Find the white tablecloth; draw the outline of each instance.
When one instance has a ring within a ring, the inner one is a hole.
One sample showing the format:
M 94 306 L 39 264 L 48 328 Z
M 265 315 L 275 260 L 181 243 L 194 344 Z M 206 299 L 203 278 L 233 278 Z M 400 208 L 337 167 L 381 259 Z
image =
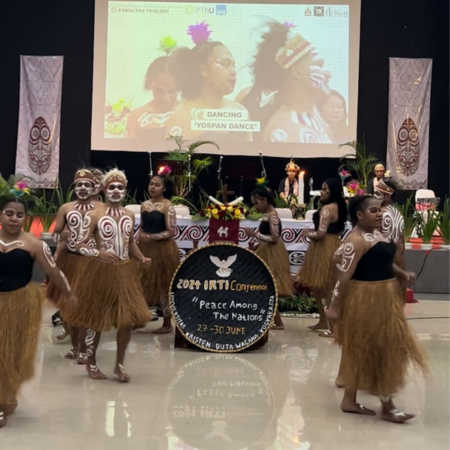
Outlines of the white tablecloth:
M 304 220 L 282 219 L 282 238 L 287 249 L 291 266 L 291 273 L 295 274 L 302 263 L 309 243 L 301 237 L 301 233 L 304 228 L 313 228 L 313 222 Z M 181 217 L 177 217 L 177 230 L 175 238 L 180 251 L 180 255 L 182 260 L 193 247 L 193 240 L 199 241 L 199 247 L 209 244 L 209 220 L 193 222 L 191 218 Z M 257 221 L 244 220 L 240 221 L 239 238 L 239 246 L 248 247 L 250 239 L 244 233 L 243 228 L 251 228 L 257 230 L 261 222 Z M 140 220 L 140 216 L 136 214 L 136 231 L 139 226 Z M 349 224 L 346 230 L 342 237 L 343 238 L 347 235 L 350 230 Z

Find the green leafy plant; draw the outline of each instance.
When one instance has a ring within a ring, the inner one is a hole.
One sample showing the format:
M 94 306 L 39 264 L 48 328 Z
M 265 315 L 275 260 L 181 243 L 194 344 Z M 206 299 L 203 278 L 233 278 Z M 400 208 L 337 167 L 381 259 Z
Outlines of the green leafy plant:
M 138 194 L 136 188 L 133 192 L 128 192 L 124 199 L 122 203 L 123 206 L 132 205 L 138 205 L 139 203 L 137 199 Z
M 74 192 L 73 187 L 73 182 L 70 186 L 65 193 L 58 179 L 56 182 L 57 187 L 55 189 L 55 193 L 58 203 L 59 206 L 62 206 L 63 204 L 68 203 L 72 201 Z
M 199 174 L 210 166 L 213 162 L 213 158 L 210 156 L 206 156 L 202 157 L 196 153 L 197 149 L 202 146 L 209 144 L 214 146 L 218 149 L 220 149 L 216 143 L 212 141 L 197 141 L 185 146 L 186 141 L 180 136 L 169 136 L 169 140 L 175 141 L 177 148 L 169 152 L 164 158 L 164 160 L 171 161 L 179 161 L 183 163 L 183 175 L 174 175 L 171 177 L 174 182 L 176 190 L 176 195 L 179 197 L 186 197 L 189 189 L 189 159 L 191 162 L 191 187 L 197 182 Z
M 433 236 L 439 225 L 441 218 L 441 213 L 437 211 L 430 210 L 425 214 L 418 214 L 418 232 L 420 237 L 421 237 L 424 244 L 429 244 Z
M 56 218 L 58 211 L 58 207 L 55 203 L 54 198 L 56 194 L 54 190 L 49 201 L 47 199 L 44 191 L 40 197 L 34 197 L 34 203 L 33 214 L 38 217 L 41 223 L 43 228 L 43 232 L 49 232 L 51 226 Z
M 28 209 L 27 214 L 24 221 L 23 230 L 28 233 L 30 232 L 35 216 L 34 213 L 32 209 Z
M 417 225 L 418 219 L 414 209 L 413 203 L 412 196 L 406 200 L 405 204 L 401 205 L 397 204 L 395 205 L 402 215 L 404 220 L 404 234 L 405 242 L 408 242 L 411 236 L 414 229 Z
M 441 212 L 439 224 L 439 231 L 441 235 L 445 245 L 450 245 L 450 199 L 446 197 L 443 203 L 443 208 Z
M 338 171 L 346 170 L 356 174 L 360 183 L 359 187 L 363 189 L 367 188 L 368 182 L 375 165 L 380 160 L 373 154 L 368 152 L 364 143 L 359 143 L 355 141 L 339 144 L 339 148 L 348 146 L 354 149 L 356 153 L 348 153 L 341 157 L 341 164 Z
M 198 212 L 198 208 L 191 202 L 185 198 L 183 197 L 177 196 L 173 196 L 170 200 L 173 205 L 176 206 L 180 205 L 188 207 L 191 213 L 191 214 L 195 214 Z
M 317 304 L 313 296 L 308 295 L 304 293 L 288 297 L 279 297 L 279 305 L 280 311 L 296 311 L 307 314 L 317 313 Z

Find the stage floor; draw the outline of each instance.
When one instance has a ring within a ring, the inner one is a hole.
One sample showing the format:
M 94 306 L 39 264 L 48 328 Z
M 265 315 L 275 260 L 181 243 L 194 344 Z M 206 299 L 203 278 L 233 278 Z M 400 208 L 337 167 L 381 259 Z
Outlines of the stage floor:
M 426 381 L 414 372 L 410 375 L 407 386 L 397 396 L 397 406 L 418 416 L 406 425 L 397 425 L 381 421 L 378 417 L 365 417 L 341 413 L 338 406 L 343 392 L 333 386 L 341 351 L 332 342 L 305 329 L 314 319 L 285 318 L 286 331 L 271 332 L 269 344 L 259 352 L 226 355 L 173 349 L 173 334 L 157 337 L 150 334 L 134 334 L 125 366 L 133 377 L 131 384 L 119 384 L 112 374 L 115 352 L 115 334 L 106 332 L 101 342 L 98 363 L 110 379 L 106 381 L 92 381 L 87 378 L 83 368 L 61 358 L 68 349 L 68 344 L 55 343 L 54 336 L 56 330 L 48 323 L 52 310 L 46 310 L 35 379 L 25 385 L 19 399 L 19 408 L 9 420 L 8 426 L 0 431 L 1 448 L 27 450 L 62 448 L 66 450 L 92 449 L 99 450 L 191 450 L 195 449 L 228 450 L 360 449 L 439 450 L 449 447 L 449 347 L 450 343 L 449 306 L 448 297 L 416 295 L 422 302 L 406 306 L 406 312 L 430 358 L 432 373 Z M 364 405 L 378 409 L 378 399 L 364 393 L 358 398 Z M 149 330 L 156 328 L 157 323 L 149 324 Z

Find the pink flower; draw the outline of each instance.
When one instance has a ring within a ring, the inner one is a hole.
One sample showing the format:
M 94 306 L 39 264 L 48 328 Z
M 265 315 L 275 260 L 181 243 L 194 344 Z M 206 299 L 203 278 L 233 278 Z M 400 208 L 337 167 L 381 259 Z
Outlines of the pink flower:
M 346 170 L 345 169 L 341 169 L 339 173 L 339 174 L 342 178 L 346 178 L 350 176 L 350 172 L 349 172 Z
M 291 29 L 292 28 L 296 28 L 297 26 L 292 22 L 286 21 L 282 23 L 284 24 L 283 25 L 287 28 Z
M 197 45 L 203 42 L 208 41 L 210 35 L 212 31 L 210 30 L 209 29 L 209 24 L 204 21 L 203 22 L 188 26 L 187 34 L 190 36 L 194 44 Z
M 366 193 L 364 189 L 359 189 L 361 188 L 357 189 L 356 195 L 364 195 Z
M 28 183 L 24 181 L 20 181 L 16 183 L 17 188 L 20 189 L 24 189 L 28 188 Z

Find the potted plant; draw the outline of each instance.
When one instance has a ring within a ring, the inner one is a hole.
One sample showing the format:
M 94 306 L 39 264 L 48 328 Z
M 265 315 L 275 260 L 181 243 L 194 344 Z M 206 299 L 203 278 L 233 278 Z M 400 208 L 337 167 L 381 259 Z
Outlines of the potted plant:
M 52 225 L 56 218 L 59 209 L 57 205 L 53 202 L 55 194 L 55 190 L 54 189 L 51 199 L 47 200 L 44 191 L 40 197 L 34 197 L 34 208 L 33 213 L 38 217 L 43 229 L 41 233 L 41 239 L 49 240 L 52 238 L 52 234 L 50 231 Z
M 444 242 L 443 248 L 450 248 L 450 199 L 446 198 L 444 201 L 439 223 L 439 232 Z
M 431 240 L 433 236 L 439 225 L 441 218 L 441 212 L 430 210 L 419 214 L 418 219 L 418 231 L 423 243 L 421 247 L 424 249 L 431 249 L 432 245 Z
M 347 178 L 352 172 L 356 174 L 359 181 L 359 187 L 363 189 L 367 188 L 369 178 L 378 159 L 374 154 L 368 152 L 364 143 L 361 143 L 354 141 L 339 145 L 339 148 L 346 146 L 353 148 L 354 152 L 346 154 L 340 158 L 342 163 L 339 169 L 339 173 L 346 173 L 345 178 Z
M 417 217 L 414 210 L 412 202 L 412 197 L 409 197 L 406 201 L 404 205 L 395 204 L 395 205 L 402 215 L 404 220 L 404 231 L 405 249 L 412 249 L 412 244 L 408 242 L 414 230 L 417 225 Z
M 196 152 L 200 146 L 209 144 L 214 146 L 219 150 L 219 146 L 213 141 L 200 141 L 194 142 L 188 145 L 185 145 L 186 141 L 180 136 L 174 136 L 170 135 L 169 139 L 174 141 L 178 147 L 175 150 L 169 151 L 168 155 L 164 157 L 164 160 L 171 161 L 180 161 L 183 165 L 183 173 L 180 175 L 172 175 L 171 177 L 174 182 L 177 196 L 185 198 L 189 192 L 189 179 L 192 187 L 196 182 L 200 173 L 208 168 L 213 162 L 212 156 L 200 157 Z

